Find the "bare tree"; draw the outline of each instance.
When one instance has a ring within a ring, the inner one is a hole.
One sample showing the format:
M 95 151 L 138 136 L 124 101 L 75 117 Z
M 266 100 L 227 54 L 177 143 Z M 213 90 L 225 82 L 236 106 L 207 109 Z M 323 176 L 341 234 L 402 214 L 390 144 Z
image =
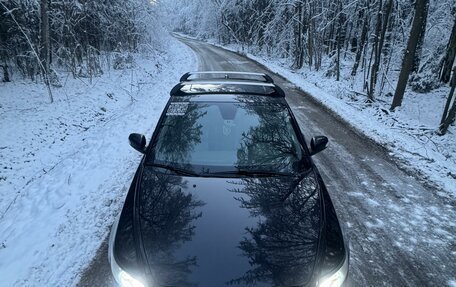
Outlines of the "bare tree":
M 2 67 L 3 73 L 3 82 L 10 82 L 10 79 L 8 69 L 8 65 L 7 60 L 6 51 L 4 51 L 0 50 L 0 59 L 3 63 L 4 64 L 0 64 L 1 69 Z M 4 41 L 2 38 L 2 32 L 0 28 L 0 44 Z
M 365 1 L 366 5 L 364 9 L 363 9 L 358 13 L 362 13 L 363 22 L 362 27 L 361 37 L 359 41 L 358 42 L 357 40 L 358 44 L 356 51 L 356 55 L 354 65 L 351 74 L 353 76 L 355 76 L 357 72 L 360 63 L 361 57 L 363 53 L 366 46 L 367 40 L 367 36 L 369 25 L 369 1 Z
M 296 41 L 295 46 L 295 59 L 294 68 L 299 69 L 303 67 L 304 61 L 304 41 L 303 39 L 305 31 L 306 26 L 305 21 L 306 21 L 305 16 L 305 9 L 302 1 L 298 0 L 295 4 L 295 37 Z
M 5 10 L 5 14 L 7 14 L 10 16 L 17 28 L 26 40 L 26 45 L 31 49 L 33 57 L 35 57 L 39 64 L 43 72 L 45 70 L 41 62 L 38 54 L 34 47 L 34 46 L 31 40 L 27 34 L 17 20 L 13 13 L 13 10 L 9 9 L 3 2 L 0 2 L 0 6 Z M 50 99 L 51 103 L 53 102 L 53 97 L 52 93 L 47 76 L 44 72 L 44 76 L 46 85 Z
M 451 35 L 448 42 L 446 51 L 445 56 L 442 62 L 441 61 L 440 76 L 440 80 L 445 83 L 447 84 L 450 79 L 451 72 L 452 66 L 454 62 L 456 54 L 456 17 L 453 26 Z
M 41 42 L 40 53 L 42 65 L 44 69 L 43 73 L 49 76 L 50 54 L 50 50 L 49 27 L 49 0 L 41 0 L 40 4 L 41 26 Z
M 455 121 L 456 113 L 456 98 L 455 94 L 456 82 L 456 67 L 454 68 L 453 69 L 453 76 L 451 82 L 451 86 L 452 86 L 445 106 L 440 125 L 439 130 L 439 134 L 444 135 L 448 129 L 449 125 Z
M 41 47 L 40 51 L 41 57 L 40 56 L 41 63 L 41 67 L 44 81 L 48 89 L 51 104 L 54 101 L 52 93 L 50 89 L 50 78 L 49 80 L 50 70 L 49 66 L 50 64 L 50 50 L 49 27 L 49 0 L 41 0 L 40 4 L 41 26 Z
M 429 0 L 417 0 L 415 4 L 415 14 L 407 44 L 407 46 L 404 57 L 402 63 L 402 67 L 390 110 L 394 110 L 396 107 L 401 106 L 404 94 L 409 77 L 414 64 L 416 48 L 417 48 L 419 39 L 419 35 L 421 32 L 426 15 L 426 7 L 428 4 Z
M 336 47 L 337 51 L 336 58 L 336 80 L 340 82 L 340 57 L 341 49 L 343 46 L 345 41 L 346 31 L 346 25 L 345 25 L 347 21 L 345 13 L 343 11 L 343 5 L 341 0 L 339 0 L 338 3 L 338 18 L 337 22 L 336 43 Z
M 423 21 L 422 22 L 419 30 L 417 34 L 417 45 L 414 57 L 414 60 L 411 72 L 418 72 L 421 60 L 421 56 L 424 39 L 426 30 L 427 21 L 427 17 L 429 9 L 429 1 L 427 1 L 427 2 L 423 9 L 424 9 L 422 17 Z
M 154 6 L 147 0 L 117 0 L 105 1 L 87 0 L 83 1 L 61 0 L 20 1 L 12 0 L 0 0 L 0 61 L 3 67 L 8 66 L 9 70 L 16 69 L 25 76 L 35 79 L 36 74 L 40 73 L 45 83 L 50 75 L 51 84 L 56 77 L 50 66 L 59 66 L 72 72 L 74 76 L 97 75 L 101 74 L 100 59 L 103 52 L 115 52 L 119 53 L 136 51 L 140 48 L 140 43 L 146 41 L 152 42 L 152 35 L 156 29 L 151 28 L 155 22 L 151 17 Z M 161 41 L 153 39 L 155 44 Z M 56 57 L 53 62 L 51 56 Z M 94 69 L 94 73 L 89 72 Z
M 380 6 L 382 5 L 382 1 L 380 0 L 379 5 L 379 12 L 377 20 L 377 25 L 375 38 L 374 43 L 374 62 L 372 67 L 370 83 L 370 88 L 368 93 L 368 97 L 370 101 L 374 101 L 374 93 L 376 85 L 377 85 L 378 73 L 381 61 L 381 57 L 382 53 L 385 36 L 387 30 L 388 24 L 392 9 L 393 4 L 393 0 L 389 0 L 386 4 L 383 12 L 380 12 L 384 9 Z

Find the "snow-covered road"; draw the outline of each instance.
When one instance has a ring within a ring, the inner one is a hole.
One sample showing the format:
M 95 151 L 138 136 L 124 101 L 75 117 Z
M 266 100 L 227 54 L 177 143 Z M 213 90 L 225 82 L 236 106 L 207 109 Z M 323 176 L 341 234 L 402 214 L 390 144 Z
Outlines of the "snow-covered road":
M 315 158 L 327 185 L 341 220 L 345 223 L 351 246 L 350 286 L 451 286 L 456 281 L 456 215 L 454 198 L 446 193 L 436 193 L 432 187 L 425 186 L 413 176 L 400 169 L 386 151 L 363 136 L 358 134 L 345 122 L 335 116 L 289 82 L 281 77 L 273 76 L 274 80 L 286 90 L 287 98 L 308 141 L 314 135 L 327 135 L 330 140 L 330 147 Z M 200 70 L 227 70 L 269 72 L 262 66 L 242 56 L 198 41 L 182 38 L 181 40 L 193 49 L 198 57 Z M 82 277 L 80 286 L 103 285 L 108 286 L 112 283 L 106 258 L 106 244 L 99 251 L 90 268 Z

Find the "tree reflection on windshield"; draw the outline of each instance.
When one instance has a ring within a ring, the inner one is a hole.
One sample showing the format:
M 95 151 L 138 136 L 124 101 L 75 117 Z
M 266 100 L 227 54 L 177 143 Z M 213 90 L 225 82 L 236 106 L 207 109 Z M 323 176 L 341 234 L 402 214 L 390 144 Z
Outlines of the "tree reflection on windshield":
M 284 103 L 276 101 L 272 98 L 262 97 L 254 98 L 243 96 L 237 96 L 235 102 L 171 102 L 154 144 L 153 155 L 149 158 L 156 164 L 164 164 L 196 172 L 215 172 L 234 171 L 238 169 L 247 170 L 287 172 L 297 171 L 302 158 L 302 150 L 292 125 L 290 115 Z
M 194 103 L 186 102 L 186 110 L 181 114 L 173 114 L 167 115 L 163 124 L 162 125 L 156 146 L 156 151 L 155 155 L 158 160 L 162 162 L 172 163 L 174 165 L 182 167 L 188 167 L 191 157 L 191 153 L 197 143 L 201 143 L 202 129 L 202 125 L 197 121 L 206 115 L 206 113 L 201 105 L 198 105 Z
M 301 160 L 302 152 L 290 121 L 290 116 L 284 105 L 272 102 L 264 102 L 258 105 L 258 100 L 253 101 L 247 97 L 239 96 L 238 99 L 249 113 L 257 115 L 259 120 L 258 125 L 253 126 L 246 132 L 242 134 L 241 145 L 237 152 L 237 167 L 263 167 L 270 170 L 274 170 L 278 171 L 285 170 L 289 171 L 295 169 L 293 165 Z

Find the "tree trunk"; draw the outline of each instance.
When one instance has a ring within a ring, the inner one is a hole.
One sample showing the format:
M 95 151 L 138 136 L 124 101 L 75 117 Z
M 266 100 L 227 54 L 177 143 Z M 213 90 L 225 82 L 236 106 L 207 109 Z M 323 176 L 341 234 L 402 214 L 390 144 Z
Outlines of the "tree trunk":
M 41 0 L 41 6 L 40 4 L 41 14 L 41 47 L 40 52 L 42 65 L 44 69 L 43 73 L 47 75 L 45 77 L 46 79 L 48 74 L 49 76 L 49 67 L 50 53 L 49 48 L 50 50 L 49 29 L 49 19 L 48 15 L 49 9 L 49 4 L 48 0 Z
M 3 68 L 3 72 L 4 76 L 3 77 L 3 82 L 10 82 L 10 80 L 8 70 L 8 66 L 5 62 L 5 64 L 0 66 Z
M 340 44 L 338 43 L 337 47 L 336 64 L 336 81 L 340 81 Z
M 315 21 L 316 20 L 312 19 L 314 14 L 314 7 L 312 2 L 310 2 L 309 5 L 309 20 L 308 24 L 309 26 L 307 32 L 307 49 L 309 65 L 310 69 L 312 69 L 314 53 L 314 39 Z
M 446 54 L 441 64 L 440 75 L 440 80 L 445 83 L 448 83 L 450 79 L 451 73 L 452 68 L 456 54 L 456 18 L 453 25 L 452 31 L 447 47 Z
M 417 0 L 415 6 L 415 14 L 406 49 L 404 57 L 402 62 L 402 66 L 392 104 L 390 109 L 393 110 L 397 107 L 401 106 L 404 94 L 406 87 L 412 68 L 414 64 L 416 48 L 417 48 L 419 37 L 423 24 L 425 20 L 425 10 L 429 0 Z
M 313 37 L 314 33 L 313 34 L 314 26 L 311 19 L 307 35 L 307 49 L 309 65 L 310 69 L 312 68 L 313 63 L 313 59 L 314 55 L 313 50 L 314 41 Z
M 449 126 L 453 121 L 454 123 L 456 112 L 456 101 L 454 91 L 455 93 L 456 81 L 456 68 L 454 68 L 453 71 L 453 78 L 451 82 L 452 87 L 451 88 L 450 93 L 448 97 L 441 121 L 439 129 L 439 134 L 443 136 L 446 132 Z M 451 105 L 451 110 L 450 108 Z
M 296 4 L 295 11 L 295 19 L 296 17 L 295 26 L 295 41 L 296 39 L 295 48 L 295 62 L 294 66 L 297 70 L 298 69 L 302 68 L 304 61 L 304 47 L 303 43 L 304 27 L 304 12 L 303 5 L 302 1 L 298 1 Z
M 371 69 L 370 74 L 370 81 L 369 88 L 367 92 L 368 96 L 368 101 L 371 102 L 374 100 L 374 95 L 373 97 L 375 87 L 373 87 L 373 85 L 375 86 L 375 81 L 374 79 L 377 75 L 378 70 L 378 66 L 379 66 L 377 58 L 378 58 L 379 42 L 382 24 L 382 17 L 383 1 L 379 0 L 378 4 L 378 8 L 376 24 L 375 33 L 373 42 L 372 47 L 372 52 L 370 61 L 369 65 L 369 69 Z M 373 64 L 371 67 L 370 63 L 372 62 L 372 58 L 374 58 Z
M 368 25 L 368 20 L 367 11 L 366 14 L 365 18 L 363 22 L 363 26 L 361 36 L 358 47 L 356 53 L 355 63 L 354 64 L 351 75 L 356 77 L 357 70 L 360 63 L 360 60 L 364 50 L 366 44 L 368 29 L 369 23 Z
M 383 49 L 383 57 L 384 61 L 383 64 L 386 65 L 388 60 L 386 60 L 391 58 L 392 51 L 392 47 L 393 43 L 397 37 L 393 37 L 393 34 L 395 34 L 397 30 L 394 29 L 397 24 L 397 15 L 399 11 L 394 10 L 394 2 L 393 4 L 391 14 L 389 20 L 388 26 L 386 31 Z
M 340 57 L 341 49 L 345 40 L 346 34 L 345 27 L 344 23 L 346 20 L 345 14 L 341 11 L 343 11 L 342 3 L 343 2 L 339 1 L 338 10 L 339 17 L 338 18 L 338 25 L 336 39 L 337 50 L 336 53 L 337 53 L 336 58 L 336 80 L 340 82 Z
M 421 24 L 419 32 L 417 37 L 418 37 L 416 50 L 414 58 L 414 60 L 411 72 L 418 72 L 418 71 L 420 64 L 422 48 L 424 40 L 427 22 L 427 18 L 429 7 L 429 1 L 427 1 L 426 5 L 424 5 L 423 17 L 423 21 Z
M 380 12 L 384 9 L 381 7 L 382 3 L 380 0 L 379 15 L 377 22 L 376 37 L 375 41 L 374 50 L 374 63 L 372 67 L 371 77 L 370 82 L 370 87 L 368 95 L 369 100 L 372 101 L 374 100 L 374 94 L 377 83 L 379 67 L 380 67 L 381 58 L 385 36 L 388 26 L 389 19 L 391 14 L 393 4 L 393 0 L 388 0 L 388 1 L 383 12 L 384 13 Z
M 6 30 L 5 32 L 1 24 L 0 27 L 0 60 L 2 60 L 4 64 L 0 66 L 3 70 L 3 82 L 10 82 L 9 72 L 8 71 L 7 58 L 8 58 L 7 54 L 7 50 L 4 45 L 4 42 L 6 42 L 4 35 L 6 35 Z
M 345 47 L 344 55 L 344 59 L 345 61 L 346 57 L 350 44 L 351 46 L 350 48 L 352 52 L 354 52 L 352 43 L 353 45 L 352 39 L 357 39 L 352 37 L 352 33 L 354 24 L 350 21 L 347 21 L 347 27 L 349 26 L 348 32 L 346 36 Z M 356 45 L 355 46 L 356 48 Z
M 47 86 L 48 92 L 50 98 L 50 102 L 53 103 L 53 97 L 52 92 L 50 86 L 50 79 L 49 81 L 50 70 L 49 66 L 50 62 L 50 48 L 49 25 L 49 0 L 41 0 L 40 6 L 41 18 L 41 60 L 40 58 L 41 64 L 40 66 L 42 71 L 44 81 L 46 86 Z

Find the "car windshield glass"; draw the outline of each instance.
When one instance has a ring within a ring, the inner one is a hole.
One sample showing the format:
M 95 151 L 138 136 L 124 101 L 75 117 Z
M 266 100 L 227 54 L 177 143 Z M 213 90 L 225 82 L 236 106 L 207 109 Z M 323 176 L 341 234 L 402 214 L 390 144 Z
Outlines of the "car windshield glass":
M 148 164 L 165 165 L 193 171 L 199 173 L 212 173 L 241 170 L 245 171 L 296 172 L 299 167 L 302 157 L 302 150 L 293 127 L 287 107 L 282 103 L 270 101 L 259 102 L 243 101 L 239 102 L 172 102 L 168 107 L 153 144 L 152 153 L 148 158 Z

